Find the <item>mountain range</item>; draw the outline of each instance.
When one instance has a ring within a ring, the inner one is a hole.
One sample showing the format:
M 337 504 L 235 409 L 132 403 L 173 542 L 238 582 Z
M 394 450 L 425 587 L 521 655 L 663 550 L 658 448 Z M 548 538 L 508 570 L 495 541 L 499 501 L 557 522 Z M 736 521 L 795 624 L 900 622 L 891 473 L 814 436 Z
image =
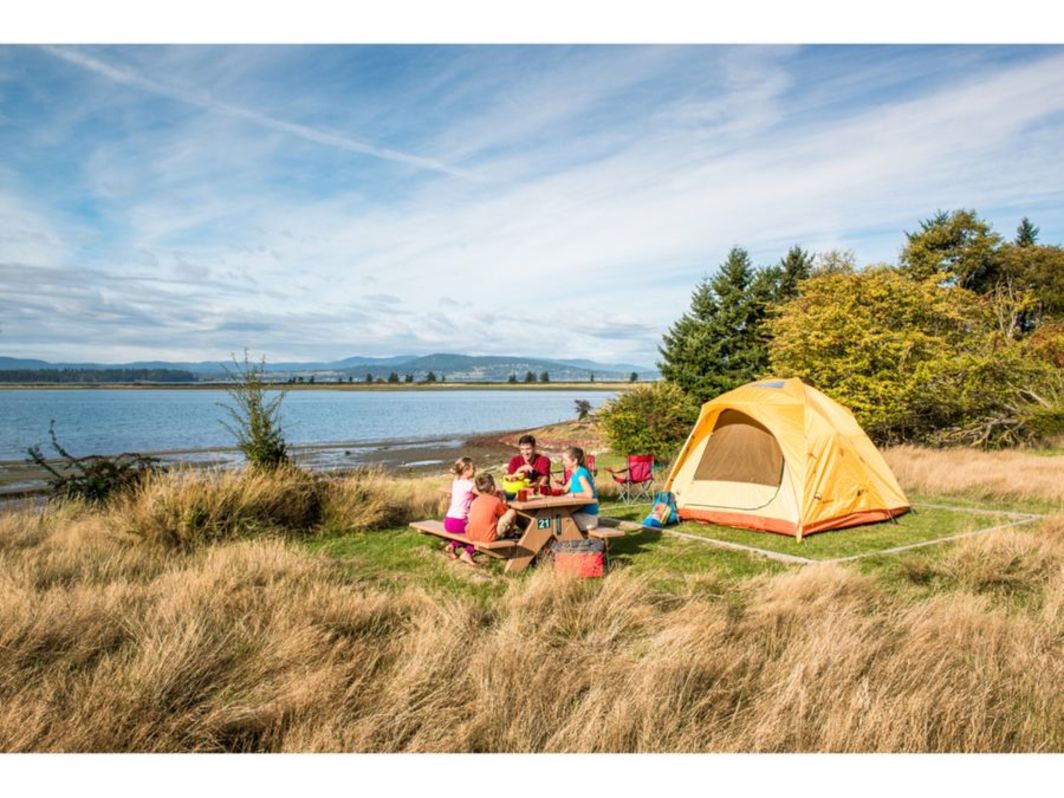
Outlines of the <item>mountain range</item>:
M 394 370 L 402 379 L 408 374 L 421 381 L 430 371 L 451 381 L 506 381 L 512 374 L 522 381 L 529 370 L 538 377 L 546 371 L 552 381 L 585 381 L 591 378 L 602 381 L 627 380 L 634 371 L 642 381 L 659 377 L 657 369 L 626 363 L 604 363 L 588 360 L 565 360 L 518 356 L 481 356 L 438 353 L 424 356 L 404 355 L 388 357 L 354 356 L 330 362 L 282 362 L 265 364 L 267 371 L 280 377 L 314 376 L 320 379 L 346 379 L 350 377 L 361 382 L 367 375 L 386 379 Z M 47 361 L 0 356 L 0 370 L 121 369 L 177 369 L 191 372 L 203 381 L 224 377 L 226 368 L 232 364 L 216 361 L 184 362 L 156 361 L 140 361 L 117 364 L 85 363 L 52 363 Z

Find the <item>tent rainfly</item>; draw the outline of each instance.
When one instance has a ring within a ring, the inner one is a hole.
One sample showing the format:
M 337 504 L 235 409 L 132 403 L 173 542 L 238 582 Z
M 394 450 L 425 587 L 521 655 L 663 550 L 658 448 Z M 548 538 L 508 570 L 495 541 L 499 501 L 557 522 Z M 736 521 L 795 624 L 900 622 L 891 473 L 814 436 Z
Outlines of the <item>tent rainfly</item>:
M 674 492 L 680 518 L 774 532 L 801 538 L 808 534 L 894 518 L 910 510 L 910 505 L 887 464 L 848 409 L 798 379 L 769 379 L 751 383 L 726 393 L 704 404 L 694 427 L 674 463 L 664 489 Z

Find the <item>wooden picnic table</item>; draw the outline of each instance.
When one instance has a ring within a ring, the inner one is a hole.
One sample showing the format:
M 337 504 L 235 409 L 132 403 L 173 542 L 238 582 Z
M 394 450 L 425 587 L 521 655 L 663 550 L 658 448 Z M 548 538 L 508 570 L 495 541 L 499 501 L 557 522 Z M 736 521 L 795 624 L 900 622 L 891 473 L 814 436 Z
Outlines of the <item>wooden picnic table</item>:
M 597 500 L 567 495 L 555 496 L 531 496 L 525 501 L 512 500 L 506 503 L 517 511 L 518 515 L 528 520 L 527 526 L 516 544 L 505 565 L 505 572 L 516 572 L 525 569 L 551 539 L 578 541 L 588 537 L 578 527 L 572 516 L 580 508 Z

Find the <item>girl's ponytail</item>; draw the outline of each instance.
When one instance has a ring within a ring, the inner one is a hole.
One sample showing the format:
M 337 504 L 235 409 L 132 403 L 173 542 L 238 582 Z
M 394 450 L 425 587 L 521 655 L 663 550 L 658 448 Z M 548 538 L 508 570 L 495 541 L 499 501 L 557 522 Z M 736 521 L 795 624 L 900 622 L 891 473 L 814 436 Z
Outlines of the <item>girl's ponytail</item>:
M 455 461 L 451 469 L 451 473 L 456 477 L 460 477 L 469 467 L 473 466 L 473 462 L 472 458 L 467 456 L 459 458 Z

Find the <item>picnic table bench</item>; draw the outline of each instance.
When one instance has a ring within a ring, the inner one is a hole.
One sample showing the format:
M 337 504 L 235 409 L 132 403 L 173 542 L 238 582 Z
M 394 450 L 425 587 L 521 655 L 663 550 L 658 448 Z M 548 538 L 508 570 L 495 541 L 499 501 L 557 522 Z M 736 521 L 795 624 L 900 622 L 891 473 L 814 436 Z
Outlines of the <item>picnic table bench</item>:
M 428 520 L 409 523 L 411 527 L 423 533 L 454 541 L 465 545 L 469 545 L 489 556 L 505 560 L 508 551 L 513 549 L 517 543 L 517 539 L 499 539 L 489 542 L 471 540 L 465 534 L 453 533 L 445 530 L 442 522 L 435 520 Z

